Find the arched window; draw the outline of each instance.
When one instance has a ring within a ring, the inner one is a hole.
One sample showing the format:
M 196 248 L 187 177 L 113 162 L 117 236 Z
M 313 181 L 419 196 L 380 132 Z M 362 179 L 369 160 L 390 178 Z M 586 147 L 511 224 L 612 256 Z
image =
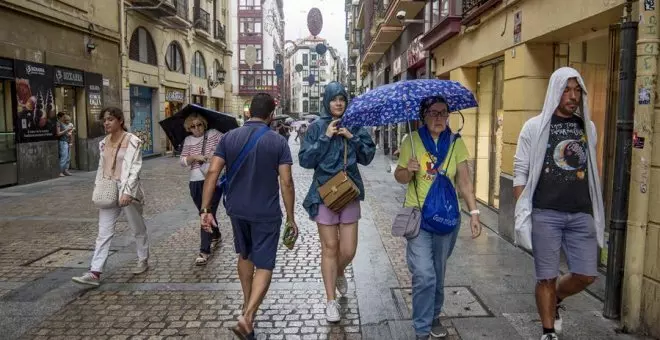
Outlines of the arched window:
M 191 66 L 193 75 L 200 78 L 206 78 L 206 65 L 204 59 L 202 55 L 199 51 L 196 51 L 193 56 L 192 64 Z
M 181 73 L 185 73 L 184 63 L 182 50 L 178 42 L 172 41 L 168 47 L 166 53 L 166 64 L 168 69 L 173 72 Z
M 152 38 L 149 32 L 144 27 L 138 27 L 132 34 L 129 47 L 129 58 L 132 60 L 152 65 L 157 67 L 157 58 L 155 46 Z

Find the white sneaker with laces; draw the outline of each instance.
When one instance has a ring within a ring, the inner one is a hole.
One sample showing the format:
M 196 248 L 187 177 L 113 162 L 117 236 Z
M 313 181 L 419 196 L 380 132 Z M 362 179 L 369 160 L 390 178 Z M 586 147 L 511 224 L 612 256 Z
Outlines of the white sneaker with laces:
M 133 269 L 132 273 L 135 274 L 141 274 L 148 270 L 148 261 L 146 260 L 138 260 L 137 263 L 136 267 Z
M 345 296 L 347 293 L 348 287 L 348 283 L 346 278 L 343 274 L 342 276 L 337 276 L 336 281 L 336 288 L 338 292 L 339 292 L 341 296 Z
M 98 287 L 100 284 L 100 277 L 90 272 L 87 272 L 81 276 L 72 278 L 72 281 L 81 284 L 88 285 Z
M 556 333 L 547 333 L 549 334 L 544 334 L 541 338 L 541 340 L 557 340 L 559 339 Z
M 340 316 L 340 310 L 339 312 L 340 307 L 338 303 L 334 300 L 332 300 L 327 302 L 326 309 L 326 317 L 327 321 L 332 323 L 339 322 L 341 317 Z

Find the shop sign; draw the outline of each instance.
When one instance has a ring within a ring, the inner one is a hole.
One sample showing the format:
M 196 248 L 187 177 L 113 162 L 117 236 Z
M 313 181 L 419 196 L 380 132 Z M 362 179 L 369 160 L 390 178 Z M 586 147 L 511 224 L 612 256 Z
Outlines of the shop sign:
M 409 68 L 415 68 L 419 67 L 422 62 L 428 57 L 428 51 L 425 51 L 421 42 L 421 35 L 414 39 L 411 45 L 407 51 L 407 59 Z
M 49 140 L 54 139 L 56 130 L 57 122 L 53 94 L 53 71 L 51 67 L 47 65 L 17 60 L 14 65 L 17 106 L 16 113 L 15 125 L 18 141 L 22 143 Z
M 54 70 L 54 80 L 55 84 L 72 86 L 79 87 L 84 87 L 85 85 L 84 79 L 83 72 L 81 71 L 70 69 L 55 67 Z
M 183 90 L 173 89 L 167 89 L 166 91 L 165 100 L 169 102 L 174 102 L 183 103 L 185 98 L 185 93 Z
M 14 65 L 13 60 L 0 58 L 0 78 L 11 79 L 15 78 L 14 77 Z
M 84 75 L 85 83 L 88 124 L 88 132 L 89 138 L 93 138 L 101 136 L 104 134 L 104 129 L 99 117 L 100 114 L 103 107 L 103 78 L 101 74 L 86 72 Z

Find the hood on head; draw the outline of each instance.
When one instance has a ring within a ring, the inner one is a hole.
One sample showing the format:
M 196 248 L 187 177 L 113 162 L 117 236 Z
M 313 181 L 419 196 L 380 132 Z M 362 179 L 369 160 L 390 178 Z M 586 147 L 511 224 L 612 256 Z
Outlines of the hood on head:
M 323 97 L 323 107 L 320 116 L 324 118 L 332 118 L 330 107 L 330 103 L 335 96 L 342 95 L 346 99 L 346 103 L 348 106 L 348 96 L 346 91 L 343 85 L 338 82 L 334 81 L 326 85 L 325 90 Z
M 587 90 L 583 79 L 580 74 L 576 69 L 568 67 L 563 67 L 558 69 L 551 75 L 548 86 L 542 113 L 544 122 L 549 121 L 559 105 L 564 91 L 570 78 L 576 78 L 582 89 L 582 99 L 580 104 L 582 116 L 586 120 L 590 120 L 587 99 Z

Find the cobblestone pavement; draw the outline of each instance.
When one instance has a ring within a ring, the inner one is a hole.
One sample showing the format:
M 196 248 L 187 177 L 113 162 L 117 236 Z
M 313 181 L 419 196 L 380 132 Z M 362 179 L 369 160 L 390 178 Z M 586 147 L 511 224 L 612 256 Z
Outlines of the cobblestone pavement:
M 71 177 L 0 190 L 0 312 L 0 339 L 234 339 L 226 328 L 234 325 L 243 301 L 237 276 L 231 229 L 222 208 L 218 216 L 224 240 L 205 268 L 193 265 L 199 242 L 199 229 L 197 213 L 188 195 L 187 174 L 172 157 L 147 160 L 142 176 L 147 196 L 145 210 L 151 245 L 150 270 L 140 276 L 130 273 L 135 256 L 131 232 L 122 217 L 118 224 L 103 282 L 99 289 L 86 290 L 70 282 L 71 276 L 80 274 L 87 269 L 97 230 L 97 213 L 90 201 L 94 173 L 77 173 Z M 401 204 L 403 190 L 385 170 L 389 165 L 383 156 L 378 156 L 371 166 L 363 168 L 367 197 L 363 205 L 358 254 L 348 270 L 349 292 L 341 301 L 343 320 L 333 326 L 325 321 L 324 308 L 325 299 L 319 266 L 320 248 L 315 225 L 307 218 L 301 204 L 311 180 L 311 172 L 294 165 L 297 218 L 301 234 L 295 249 L 290 251 L 281 246 L 271 288 L 256 319 L 258 339 L 412 339 L 410 279 L 405 260 L 405 240 L 390 236 L 391 215 Z M 531 258 L 486 229 L 481 239 L 472 242 L 465 227 L 461 233 L 447 273 L 446 299 L 443 323 L 450 329 L 449 339 L 536 339 L 539 323 L 535 313 Z M 574 333 L 561 339 L 619 339 L 612 324 L 599 317 L 600 302 L 588 295 L 582 294 L 569 301 L 565 328 Z M 297 154 L 298 144 L 291 142 L 292 154 Z

